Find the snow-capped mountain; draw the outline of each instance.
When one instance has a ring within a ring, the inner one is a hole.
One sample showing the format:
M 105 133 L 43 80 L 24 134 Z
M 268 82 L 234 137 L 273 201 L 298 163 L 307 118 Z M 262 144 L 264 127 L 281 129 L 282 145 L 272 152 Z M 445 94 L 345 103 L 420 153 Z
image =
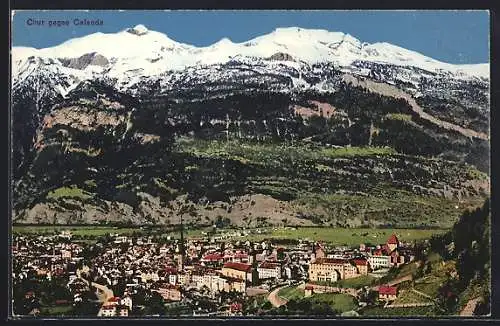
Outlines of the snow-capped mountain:
M 179 43 L 165 35 L 140 25 L 112 34 L 98 33 L 70 40 L 54 47 L 43 49 L 16 47 L 12 48 L 12 105 L 14 204 L 18 221 L 38 223 L 56 220 L 66 224 L 128 219 L 137 223 L 171 222 L 162 202 L 180 194 L 214 202 L 248 194 L 265 194 L 287 201 L 294 196 L 287 180 L 285 191 L 274 192 L 275 185 L 285 179 L 313 181 L 303 187 L 322 194 L 348 190 L 368 194 L 382 184 L 423 195 L 449 196 L 453 194 L 477 196 L 483 187 L 476 174 L 453 172 L 467 169 L 463 166 L 450 169 L 450 161 L 472 163 L 487 172 L 489 160 L 489 65 L 451 65 L 387 43 L 366 44 L 345 33 L 295 28 L 281 28 L 243 43 L 235 43 L 225 38 L 210 46 L 200 47 Z M 273 160 L 265 167 L 251 160 L 223 156 L 203 155 L 178 151 L 184 138 L 208 140 L 269 141 L 302 146 L 372 146 L 393 148 L 398 154 L 328 160 L 319 157 L 316 165 L 308 159 L 298 163 L 295 159 Z M 48 192 L 73 183 L 96 196 L 80 202 L 71 197 L 68 201 L 51 198 Z M 381 195 L 392 199 L 392 191 Z
M 97 33 L 69 40 L 57 46 L 41 49 L 22 47 L 12 47 L 12 75 L 14 87 L 43 66 L 59 74 L 66 76 L 67 86 L 58 85 L 63 95 L 76 86 L 79 81 L 105 77 L 116 81 L 118 88 L 125 90 L 142 80 L 160 77 L 164 80 L 168 75 L 184 71 L 190 67 L 203 67 L 215 65 L 222 65 L 235 61 L 253 66 L 257 66 L 264 61 L 264 65 L 271 71 L 275 70 L 276 64 L 287 66 L 290 70 L 301 71 L 306 66 L 324 63 L 328 63 L 351 72 L 368 75 L 369 71 L 364 63 L 380 64 L 398 68 L 416 68 L 433 74 L 444 74 L 453 79 L 466 80 L 489 80 L 489 64 L 455 65 L 441 62 L 412 51 L 387 43 L 363 43 L 348 34 L 323 30 L 304 29 L 295 27 L 279 28 L 270 33 L 242 43 L 234 43 L 226 38 L 206 47 L 198 47 L 174 41 L 164 34 L 149 30 L 142 24 L 119 32 L 110 34 Z M 218 74 L 208 74 L 207 78 L 216 78 Z

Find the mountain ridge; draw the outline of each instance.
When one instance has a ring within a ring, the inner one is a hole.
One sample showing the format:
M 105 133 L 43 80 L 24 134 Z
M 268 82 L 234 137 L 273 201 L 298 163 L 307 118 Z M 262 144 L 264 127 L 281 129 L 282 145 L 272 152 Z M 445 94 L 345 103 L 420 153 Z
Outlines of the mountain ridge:
M 311 64 L 319 62 L 335 62 L 342 66 L 350 65 L 357 60 L 363 60 L 384 63 L 413 66 L 431 71 L 442 70 L 471 77 L 478 77 L 489 78 L 489 63 L 460 65 L 441 62 L 414 51 L 403 48 L 386 42 L 364 43 L 348 34 L 317 29 L 306 29 L 294 27 L 278 28 L 272 32 L 243 42 L 234 43 L 227 38 L 223 38 L 211 45 L 202 47 L 181 43 L 173 40 L 163 33 L 149 30 L 144 25 L 139 25 L 133 28 L 129 28 L 116 33 L 96 33 L 72 39 L 53 47 L 39 49 L 27 47 L 13 47 L 12 54 L 14 64 L 33 56 L 48 58 L 75 58 L 94 51 L 109 59 L 114 58 L 131 60 L 139 58 L 144 59 L 155 56 L 159 57 L 166 56 L 158 61 L 162 63 L 169 69 L 183 69 L 198 63 L 207 64 L 224 63 L 229 61 L 231 57 L 238 55 L 263 58 L 269 57 L 281 51 Z M 190 60 L 180 58 L 187 55 L 192 56 Z M 134 62 L 130 65 L 138 66 L 140 62 Z M 129 32 L 136 31 L 136 27 L 140 32 Z

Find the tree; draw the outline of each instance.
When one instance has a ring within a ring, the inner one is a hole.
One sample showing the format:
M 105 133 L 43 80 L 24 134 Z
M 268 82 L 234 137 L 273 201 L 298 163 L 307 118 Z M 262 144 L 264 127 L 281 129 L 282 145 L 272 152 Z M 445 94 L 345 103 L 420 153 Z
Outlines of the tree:
M 151 296 L 147 299 L 145 304 L 146 306 L 146 314 L 153 315 L 164 315 L 165 313 L 165 303 L 163 298 L 160 294 L 156 292 L 152 292 Z

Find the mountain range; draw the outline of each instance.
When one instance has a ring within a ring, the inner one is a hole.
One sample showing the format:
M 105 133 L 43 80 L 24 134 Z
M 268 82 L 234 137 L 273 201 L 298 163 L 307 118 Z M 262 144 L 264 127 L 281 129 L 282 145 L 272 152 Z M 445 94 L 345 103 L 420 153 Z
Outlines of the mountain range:
M 13 185 L 14 221 L 27 223 L 95 223 L 100 222 L 175 223 L 175 216 L 188 203 L 193 224 L 211 223 L 215 220 L 240 225 L 292 223 L 297 224 L 386 225 L 416 226 L 416 218 L 409 212 L 430 213 L 433 226 L 452 225 L 455 205 L 473 205 L 489 193 L 489 64 L 457 65 L 442 62 L 389 43 L 364 43 L 345 33 L 289 27 L 240 43 L 225 38 L 206 48 L 175 42 L 163 34 L 138 25 L 113 34 L 95 33 L 44 49 L 13 47 L 11 54 L 12 79 Z M 407 201 L 403 207 L 392 197 Z

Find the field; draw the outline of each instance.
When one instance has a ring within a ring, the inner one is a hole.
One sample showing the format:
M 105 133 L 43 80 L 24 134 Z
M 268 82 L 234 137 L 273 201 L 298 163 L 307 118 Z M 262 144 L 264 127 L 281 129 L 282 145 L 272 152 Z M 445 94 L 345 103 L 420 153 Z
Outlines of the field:
M 340 280 L 332 284 L 332 286 L 335 286 L 345 288 L 356 288 L 356 289 L 372 285 L 376 279 L 375 277 L 368 275 L 364 275 L 358 277 Z
M 31 234 L 48 235 L 58 233 L 62 231 L 70 231 L 75 238 L 93 238 L 109 234 L 130 235 L 137 234 L 149 236 L 150 235 L 161 237 L 165 237 L 169 236 L 173 238 L 180 238 L 180 232 L 172 229 L 160 226 L 143 228 L 141 227 L 123 227 L 101 226 L 86 226 L 64 225 L 14 225 L 12 229 L 12 233 L 25 234 Z M 186 237 L 197 237 L 201 235 L 202 229 L 190 230 L 185 230 Z
M 282 297 L 284 299 L 289 300 L 296 299 L 300 299 L 304 298 L 304 290 L 300 289 L 296 286 L 291 286 L 289 287 L 285 287 L 278 291 L 278 296 Z
M 367 243 L 376 244 L 385 243 L 391 234 L 396 234 L 400 241 L 406 241 L 410 242 L 416 240 L 429 239 L 432 235 L 446 232 L 446 229 L 434 229 L 430 230 L 420 229 L 395 229 L 341 228 L 319 227 L 299 227 L 297 228 L 276 228 L 268 229 L 266 233 L 258 234 L 251 234 L 245 237 L 245 239 L 256 241 L 261 241 L 265 239 L 284 239 L 320 241 L 334 245 L 340 245 L 355 246 L 361 243 L 369 244 Z
M 417 229 L 375 229 L 314 227 L 292 228 L 283 228 L 277 227 L 266 229 L 258 229 L 261 233 L 256 233 L 257 229 L 248 229 L 243 231 L 252 232 L 245 236 L 228 238 L 228 240 L 237 241 L 237 240 L 244 241 L 248 240 L 253 241 L 262 241 L 267 239 L 282 240 L 309 240 L 320 241 L 334 245 L 338 245 L 357 246 L 361 243 L 370 243 L 375 244 L 384 243 L 392 233 L 395 233 L 401 241 L 410 241 L 430 238 L 434 234 L 439 234 L 447 231 L 440 229 L 425 230 Z M 179 230 L 174 230 L 159 226 L 155 227 L 144 228 L 100 226 L 55 226 L 43 225 L 37 226 L 29 225 L 13 225 L 13 233 L 26 234 L 54 234 L 64 230 L 71 231 L 75 238 L 92 238 L 109 234 L 131 235 L 134 234 L 151 235 L 161 237 L 179 238 L 180 234 Z M 209 230 L 209 228 L 184 230 L 187 238 L 200 237 L 204 230 Z M 218 234 L 237 231 L 234 229 L 217 229 Z
M 342 312 L 350 311 L 354 310 L 358 307 L 356 299 L 352 296 L 346 294 L 334 293 L 323 293 L 319 294 L 315 294 L 309 298 L 329 304 L 334 310 Z
M 354 277 L 356 278 L 343 279 L 336 282 L 329 282 L 323 281 L 309 282 L 311 283 L 323 286 L 327 286 L 345 288 L 353 288 L 357 289 L 375 284 L 375 281 L 379 279 L 369 275 L 362 275 L 364 276 Z
M 138 228 L 124 228 L 114 227 L 92 226 L 44 226 L 34 226 L 15 225 L 13 228 L 13 233 L 28 234 L 52 234 L 57 233 L 63 231 L 70 231 L 75 236 L 90 236 L 88 237 L 102 236 L 106 234 L 115 233 L 125 235 L 130 234 L 142 231 Z

